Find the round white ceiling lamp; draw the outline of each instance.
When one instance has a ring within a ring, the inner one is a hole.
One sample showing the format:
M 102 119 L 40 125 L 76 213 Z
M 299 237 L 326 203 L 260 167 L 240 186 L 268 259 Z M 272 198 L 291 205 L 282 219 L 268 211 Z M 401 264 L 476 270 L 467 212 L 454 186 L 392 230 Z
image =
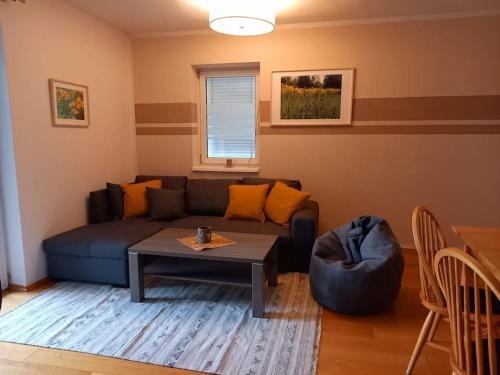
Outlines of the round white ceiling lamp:
M 272 32 L 275 27 L 275 15 L 276 11 L 272 6 L 272 1 L 254 0 L 212 0 L 209 6 L 209 24 L 211 29 L 217 32 L 230 35 L 245 36 L 252 36 L 266 34 Z

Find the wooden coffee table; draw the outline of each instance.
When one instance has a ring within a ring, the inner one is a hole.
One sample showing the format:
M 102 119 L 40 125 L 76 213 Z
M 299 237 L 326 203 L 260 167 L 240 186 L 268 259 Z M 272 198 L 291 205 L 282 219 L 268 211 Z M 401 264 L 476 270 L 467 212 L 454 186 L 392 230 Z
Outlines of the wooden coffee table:
M 237 242 L 236 244 L 214 249 L 209 249 L 198 252 L 180 243 L 177 239 L 184 237 L 195 235 L 195 231 L 188 229 L 167 228 L 144 240 L 128 248 L 131 302 L 141 302 L 144 298 L 144 276 L 162 277 L 203 282 L 209 282 L 252 287 L 252 316 L 259 318 L 264 317 L 265 308 L 264 304 L 265 280 L 268 279 L 268 285 L 272 287 L 277 286 L 278 264 L 277 260 L 278 256 L 277 240 L 278 236 L 274 235 L 216 232 L 221 235 Z M 151 264 L 144 266 L 144 259 L 146 255 L 158 256 Z

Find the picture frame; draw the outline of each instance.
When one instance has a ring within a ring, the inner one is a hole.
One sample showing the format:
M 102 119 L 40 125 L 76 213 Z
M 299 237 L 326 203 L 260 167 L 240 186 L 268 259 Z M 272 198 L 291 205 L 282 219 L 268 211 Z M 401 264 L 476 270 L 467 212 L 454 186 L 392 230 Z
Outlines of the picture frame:
M 89 112 L 89 106 L 88 87 L 84 85 L 55 79 L 49 79 L 49 87 L 52 125 L 66 127 L 87 127 L 90 125 Z
M 354 68 L 346 69 L 305 70 L 291 71 L 273 71 L 272 73 L 271 125 L 284 126 L 342 126 L 351 125 L 354 76 Z

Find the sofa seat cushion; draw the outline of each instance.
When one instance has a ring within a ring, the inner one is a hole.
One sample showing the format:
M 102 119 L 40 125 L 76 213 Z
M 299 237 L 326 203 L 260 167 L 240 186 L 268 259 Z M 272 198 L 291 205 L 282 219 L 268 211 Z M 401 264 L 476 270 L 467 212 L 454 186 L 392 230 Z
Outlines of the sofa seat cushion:
M 199 226 L 210 226 L 213 231 L 249 233 L 262 234 L 270 234 L 279 236 L 278 242 L 279 248 L 290 248 L 291 242 L 290 231 L 277 224 L 267 221 L 263 223 L 251 221 L 235 220 L 228 220 L 221 217 L 213 216 L 190 216 L 167 223 L 167 227 L 174 228 L 182 228 L 195 229 Z
M 165 228 L 167 223 L 163 222 L 155 222 L 151 221 L 146 218 L 135 218 L 123 221 L 114 221 L 84 226 L 68 231 L 50 238 L 43 242 L 43 246 L 44 250 L 47 254 L 56 255 L 80 256 L 102 258 L 125 259 L 128 257 L 127 249 L 134 244 Z

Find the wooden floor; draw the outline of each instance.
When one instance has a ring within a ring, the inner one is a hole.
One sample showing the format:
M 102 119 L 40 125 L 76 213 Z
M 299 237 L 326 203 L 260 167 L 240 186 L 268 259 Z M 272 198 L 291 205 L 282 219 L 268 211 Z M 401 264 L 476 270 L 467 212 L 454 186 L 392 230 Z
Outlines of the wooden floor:
M 424 309 L 419 305 L 417 296 L 419 287 L 416 255 L 405 252 L 406 264 L 403 285 L 398 301 L 392 311 L 381 315 L 366 317 L 354 317 L 337 314 L 324 309 L 322 320 L 322 333 L 319 356 L 318 375 L 377 375 L 404 374 L 414 344 L 426 313 Z M 0 343 L 0 374 L 4 375 L 31 374 L 91 375 L 166 374 L 195 374 L 192 372 L 85 354 L 5 343 Z M 413 373 L 417 375 L 451 374 L 447 355 L 432 348 L 425 348 Z M 3 313 L 26 301 L 51 285 L 47 285 L 30 292 L 8 292 L 4 297 Z M 446 340 L 449 333 L 445 325 L 437 333 L 438 340 Z

